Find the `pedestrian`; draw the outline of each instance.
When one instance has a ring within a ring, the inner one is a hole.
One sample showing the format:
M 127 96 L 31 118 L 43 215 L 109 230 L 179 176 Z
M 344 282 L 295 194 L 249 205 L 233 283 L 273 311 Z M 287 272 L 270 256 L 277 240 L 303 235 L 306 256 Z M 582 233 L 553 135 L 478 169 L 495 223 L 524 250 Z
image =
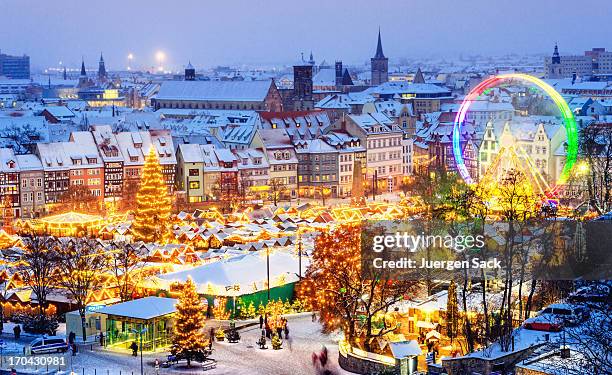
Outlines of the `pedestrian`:
M 276 328 L 276 332 L 279 338 L 282 339 L 282 334 L 283 330 L 282 325 L 279 324 Z
M 76 337 L 76 335 L 72 330 L 69 334 L 68 338 L 68 342 L 71 346 L 74 342 Z
M 105 341 L 104 333 L 100 331 L 100 337 L 99 335 L 100 342 L 100 344 L 103 348 Z
M 285 323 L 284 328 L 285 338 L 287 339 L 289 336 L 289 331 L 287 323 Z
M 159 359 L 156 358 L 155 361 L 154 366 L 156 373 L 156 375 L 159 375 L 160 366 L 160 362 Z
M 19 340 L 20 339 L 21 329 L 20 325 L 18 324 L 14 327 L 13 331 L 14 331 L 15 340 Z
M 270 339 L 271 337 L 271 329 L 268 323 L 269 322 L 265 322 L 265 333 L 267 338 Z
M 313 311 L 312 314 L 312 322 L 315 322 L 316 320 L 316 312 Z
M 259 318 L 260 329 L 262 329 L 263 328 L 264 320 L 263 316 L 261 314 Z
M 76 343 L 73 342 L 71 345 L 72 351 L 72 356 L 76 356 L 78 350 L 77 349 Z
M 138 353 L 138 346 L 135 341 L 133 341 L 129 348 L 132 350 L 132 356 L 137 357 Z

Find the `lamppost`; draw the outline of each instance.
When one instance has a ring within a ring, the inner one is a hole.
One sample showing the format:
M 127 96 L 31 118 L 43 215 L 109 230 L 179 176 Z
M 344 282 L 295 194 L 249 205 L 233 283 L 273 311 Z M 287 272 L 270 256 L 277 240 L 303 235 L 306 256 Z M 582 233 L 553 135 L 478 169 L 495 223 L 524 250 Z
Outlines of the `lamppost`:
M 266 247 L 266 257 L 267 277 L 267 301 L 269 304 L 270 298 L 270 272 L 269 253 L 269 247 Z
M 132 332 L 139 335 L 140 346 L 141 374 L 142 375 L 144 375 L 143 356 L 143 351 L 142 336 L 147 332 L 147 328 L 142 328 L 142 324 L 140 324 L 140 328 L 139 330 L 133 329 L 131 329 L 131 333 Z
M 127 71 L 131 70 L 132 64 L 133 59 L 134 57 L 132 53 L 129 53 L 127 56 L 128 62 Z
M 165 59 L 165 55 L 164 52 L 160 51 L 159 50 L 156 54 L 156 58 L 158 63 L 158 70 L 161 72 L 163 72 L 163 60 Z

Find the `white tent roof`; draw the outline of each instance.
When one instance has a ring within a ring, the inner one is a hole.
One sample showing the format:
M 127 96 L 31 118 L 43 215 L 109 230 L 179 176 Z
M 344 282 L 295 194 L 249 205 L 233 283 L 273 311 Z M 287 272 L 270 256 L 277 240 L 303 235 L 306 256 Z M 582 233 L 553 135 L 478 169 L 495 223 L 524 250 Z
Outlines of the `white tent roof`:
M 113 315 L 131 318 L 147 320 L 177 312 L 175 306 L 178 301 L 177 299 L 158 297 L 152 296 L 108 306 L 96 311 L 98 313 Z
M 249 285 L 266 280 L 266 256 L 264 251 L 259 251 L 235 256 L 228 259 L 206 264 L 187 270 L 160 275 L 159 279 L 169 282 L 185 282 L 189 276 L 198 287 L 198 291 L 205 291 L 206 285 L 209 284 L 220 286 L 229 286 L 237 284 L 242 285 Z M 275 251 L 270 253 L 270 276 L 271 280 L 283 274 L 290 276 L 298 273 L 299 269 L 298 257 L 285 251 Z M 307 257 L 302 257 L 302 270 L 305 271 L 309 263 Z

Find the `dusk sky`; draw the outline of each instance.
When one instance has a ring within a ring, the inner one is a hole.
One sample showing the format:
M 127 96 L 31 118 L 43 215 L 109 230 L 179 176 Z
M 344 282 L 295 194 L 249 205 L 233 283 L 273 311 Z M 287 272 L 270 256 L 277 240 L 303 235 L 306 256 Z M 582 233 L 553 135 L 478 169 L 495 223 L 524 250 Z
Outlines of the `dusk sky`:
M 1 51 L 12 54 L 30 54 L 33 68 L 56 66 L 60 60 L 70 67 L 78 66 L 83 55 L 89 67 L 95 67 L 102 50 L 109 69 L 123 69 L 127 64 L 127 53 L 133 53 L 135 67 L 149 67 L 155 64 L 155 54 L 159 49 L 167 54 L 165 65 L 178 69 L 189 60 L 198 68 L 227 64 L 281 64 L 296 61 L 300 53 L 313 51 L 317 61 L 341 59 L 349 63 L 363 63 L 374 54 L 377 29 L 381 27 L 385 54 L 393 60 L 402 57 L 452 56 L 475 53 L 490 54 L 551 52 L 555 42 L 559 43 L 561 53 L 579 53 L 594 46 L 612 48 L 612 25 L 609 21 L 612 5 L 611 0 L 585 0 L 580 2 L 560 0 L 519 0 L 505 1 L 483 0 L 354 0 L 348 1 L 226 0 L 222 1 L 200 0 L 116 0 L 94 1 L 72 0 L 4 0 L 0 3 Z M 586 24 L 581 19 L 586 13 L 590 17 Z

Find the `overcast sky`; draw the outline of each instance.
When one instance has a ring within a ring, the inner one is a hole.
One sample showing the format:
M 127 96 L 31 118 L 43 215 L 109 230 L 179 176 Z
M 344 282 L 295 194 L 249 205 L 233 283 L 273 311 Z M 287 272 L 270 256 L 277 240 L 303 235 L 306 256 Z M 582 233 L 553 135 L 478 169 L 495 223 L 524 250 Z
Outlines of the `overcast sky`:
M 94 67 L 102 50 L 109 69 L 123 69 L 127 64 L 128 52 L 134 55 L 133 66 L 149 67 L 155 64 L 155 52 L 161 49 L 166 55 L 165 65 L 177 68 L 191 61 L 197 68 L 228 64 L 266 64 L 289 63 L 298 59 L 300 52 L 310 53 L 311 48 L 318 62 L 324 57 L 328 62 L 338 59 L 354 63 L 364 62 L 374 54 L 377 29 L 381 27 L 385 54 L 390 58 L 440 56 L 477 53 L 488 54 L 552 52 L 553 44 L 558 41 L 561 53 L 577 53 L 596 46 L 612 48 L 612 0 L 502 0 L 300 0 L 224 0 L 220 1 L 204 0 L 0 0 L 0 49 L 6 53 L 31 55 L 33 67 L 57 66 L 59 60 L 70 66 L 78 66 L 83 55 L 88 66 Z

